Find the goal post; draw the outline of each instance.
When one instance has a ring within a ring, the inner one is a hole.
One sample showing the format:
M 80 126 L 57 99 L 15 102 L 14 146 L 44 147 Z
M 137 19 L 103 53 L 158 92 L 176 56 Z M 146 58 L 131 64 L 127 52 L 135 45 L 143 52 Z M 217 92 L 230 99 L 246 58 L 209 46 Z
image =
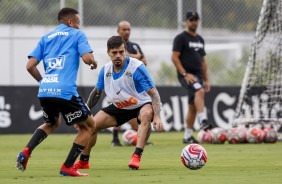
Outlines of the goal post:
M 251 48 L 251 52 L 246 69 L 240 92 L 234 120 L 234 126 L 254 124 L 282 124 L 282 0 L 264 0 L 257 25 L 256 32 Z

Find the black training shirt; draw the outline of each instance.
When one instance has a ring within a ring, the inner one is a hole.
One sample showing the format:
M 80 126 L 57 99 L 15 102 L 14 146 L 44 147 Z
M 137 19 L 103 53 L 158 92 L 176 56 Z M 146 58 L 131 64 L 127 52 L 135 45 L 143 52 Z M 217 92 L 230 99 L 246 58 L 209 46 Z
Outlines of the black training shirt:
M 140 46 L 136 43 L 128 41 L 126 43 L 128 53 L 133 54 L 137 54 L 137 49 L 138 49 L 142 56 L 140 57 L 142 58 L 137 58 L 141 60 L 144 56 L 143 51 L 142 51 Z
M 181 52 L 180 53 L 180 58 L 182 65 L 188 73 L 197 74 L 202 74 L 202 57 L 206 55 L 206 53 L 204 47 L 204 39 L 199 35 L 193 36 L 188 33 L 189 32 L 184 31 L 183 32 L 179 34 L 174 38 L 173 45 L 173 51 Z

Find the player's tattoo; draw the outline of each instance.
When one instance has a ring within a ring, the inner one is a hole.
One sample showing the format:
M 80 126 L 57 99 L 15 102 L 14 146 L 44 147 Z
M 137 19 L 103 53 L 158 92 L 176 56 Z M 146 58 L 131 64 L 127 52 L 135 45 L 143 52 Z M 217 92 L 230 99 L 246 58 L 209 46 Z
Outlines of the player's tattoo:
M 89 109 L 92 109 L 98 102 L 101 96 L 102 92 L 101 90 L 97 90 L 96 87 L 95 87 L 91 92 L 89 96 L 87 102 L 87 107 L 88 105 Z
M 153 89 L 149 90 L 150 91 L 149 94 L 151 97 L 152 101 L 152 105 L 155 115 L 156 115 L 160 116 L 161 106 L 162 105 L 161 102 L 160 96 L 156 88 L 151 88 Z

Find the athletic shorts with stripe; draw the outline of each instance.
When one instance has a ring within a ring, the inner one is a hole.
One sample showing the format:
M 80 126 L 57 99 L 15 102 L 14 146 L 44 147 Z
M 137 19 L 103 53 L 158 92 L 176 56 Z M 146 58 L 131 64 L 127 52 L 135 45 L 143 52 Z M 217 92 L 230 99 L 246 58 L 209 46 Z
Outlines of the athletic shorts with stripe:
M 87 119 L 88 115 L 92 115 L 89 109 L 83 101 L 84 100 L 80 97 L 72 96 L 71 100 L 67 100 L 60 98 L 47 97 L 43 97 L 39 98 L 41 106 L 42 106 L 43 110 L 43 115 L 44 121 L 48 123 L 55 124 L 58 118 L 60 113 L 61 113 L 67 125 L 70 126 L 74 124 L 78 123 Z

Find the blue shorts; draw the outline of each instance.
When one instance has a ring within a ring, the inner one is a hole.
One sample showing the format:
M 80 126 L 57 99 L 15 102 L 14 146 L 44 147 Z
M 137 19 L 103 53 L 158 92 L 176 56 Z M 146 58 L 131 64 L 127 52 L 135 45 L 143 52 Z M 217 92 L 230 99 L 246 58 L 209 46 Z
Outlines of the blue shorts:
M 86 120 L 91 113 L 90 111 L 83 101 L 81 97 L 77 97 L 73 96 L 71 100 L 67 100 L 59 98 L 47 97 L 41 97 L 39 98 L 41 106 L 42 106 L 43 110 L 43 117 L 45 122 L 48 123 L 55 124 L 57 121 L 60 113 L 61 113 L 67 125 L 70 126 L 72 125 L 80 122 Z

